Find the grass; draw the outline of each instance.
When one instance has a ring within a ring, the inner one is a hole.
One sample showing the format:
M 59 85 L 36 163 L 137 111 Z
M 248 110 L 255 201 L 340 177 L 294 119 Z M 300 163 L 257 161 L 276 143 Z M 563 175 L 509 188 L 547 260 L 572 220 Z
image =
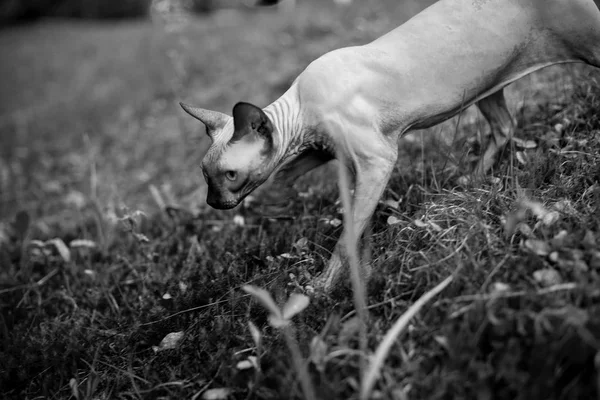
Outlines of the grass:
M 294 201 L 275 196 L 231 212 L 214 211 L 204 205 L 203 183 L 197 167 L 207 143 L 197 124 L 178 109 L 179 99 L 226 112 L 239 99 L 265 105 L 278 96 L 309 61 L 332 48 L 369 41 L 419 10 L 419 6 L 401 8 L 390 2 L 356 4 L 348 8 L 325 7 L 315 14 L 313 4 L 300 4 L 292 25 L 272 11 L 240 14 L 229 12 L 194 21 L 179 31 L 166 31 L 157 23 L 88 24 L 54 20 L 1 32 L 0 48 L 9 61 L 1 63 L 0 118 L 0 387 L 5 398 L 201 398 L 207 389 L 227 388 L 231 398 L 302 398 L 302 389 L 283 334 L 270 324 L 269 313 L 240 288 L 247 284 L 267 289 L 280 305 L 293 293 L 310 292 L 310 281 L 322 270 L 341 231 L 342 214 L 332 165 L 310 174 L 296 184 Z M 368 244 L 373 274 L 368 286 L 367 349 L 372 353 L 395 321 L 420 297 L 460 267 L 451 285 L 423 309 L 393 346 L 375 386 L 374 398 L 589 399 L 599 396 L 600 304 L 600 74 L 585 67 L 550 68 L 510 86 L 509 100 L 519 123 L 518 138 L 536 140 L 537 148 L 522 151 L 526 166 L 506 155 L 489 180 L 466 190 L 455 187 L 454 178 L 468 169 L 475 147 L 468 139 L 487 129 L 473 109 L 435 129 L 415 134 L 400 143 L 401 159 L 372 222 Z M 309 307 L 293 318 L 292 330 L 320 398 L 358 398 L 361 364 L 359 330 L 349 284 L 327 297 L 312 298 Z M 559 218 L 538 220 L 532 211 L 519 205 L 523 197 L 539 201 L 548 212 L 556 211 Z M 168 333 L 184 332 L 173 349 L 154 351 Z M 95 247 L 73 246 L 75 239 L 89 240 Z M 255 366 L 241 368 L 251 355 L 257 357 Z M 518 223 L 507 236 L 505 221 Z M 270 199 L 279 207 L 261 206 Z

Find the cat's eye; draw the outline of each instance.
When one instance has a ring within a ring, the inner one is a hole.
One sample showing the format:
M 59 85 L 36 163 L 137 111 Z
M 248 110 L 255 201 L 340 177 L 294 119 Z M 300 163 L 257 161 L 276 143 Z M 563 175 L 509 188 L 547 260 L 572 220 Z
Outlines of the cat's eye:
M 235 181 L 237 177 L 237 173 L 234 171 L 227 171 L 225 174 L 226 178 L 231 181 Z

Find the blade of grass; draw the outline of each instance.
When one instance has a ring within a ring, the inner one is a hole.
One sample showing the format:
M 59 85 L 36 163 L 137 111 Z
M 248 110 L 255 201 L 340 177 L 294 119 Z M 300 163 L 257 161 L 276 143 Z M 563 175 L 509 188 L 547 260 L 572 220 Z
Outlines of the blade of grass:
M 368 369 L 363 377 L 360 396 L 360 399 L 365 400 L 369 399 L 374 386 L 379 374 L 379 372 L 392 346 L 396 341 L 398 336 L 406 329 L 411 320 L 423 307 L 452 282 L 453 277 L 452 274 L 418 299 L 394 324 L 390 330 L 386 334 L 384 338 L 378 347 L 368 367 Z
M 347 167 L 349 161 L 357 165 L 354 154 L 338 122 L 329 117 L 327 124 L 330 132 L 337 132 L 337 135 L 332 134 L 332 136 L 338 138 L 337 144 L 338 172 L 338 180 L 340 195 L 344 212 L 344 236 L 342 239 L 345 245 L 347 260 L 350 267 L 350 271 L 354 305 L 360 322 L 359 327 L 359 340 L 360 350 L 363 355 L 366 355 L 367 345 L 367 334 L 366 325 L 368 316 L 365 284 L 361 275 L 361 270 L 357 247 L 358 245 L 358 239 L 353 221 L 352 214 L 353 209 L 350 194 L 350 186 Z M 363 376 L 366 366 L 364 357 L 360 358 L 360 376 Z

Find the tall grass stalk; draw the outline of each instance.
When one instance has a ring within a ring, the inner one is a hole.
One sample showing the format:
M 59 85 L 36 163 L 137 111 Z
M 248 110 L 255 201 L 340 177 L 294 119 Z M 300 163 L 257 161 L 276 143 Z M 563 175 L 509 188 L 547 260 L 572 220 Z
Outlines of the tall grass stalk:
M 305 362 L 295 336 L 293 329 L 289 326 L 285 326 L 282 330 L 286 341 L 286 344 L 291 353 L 294 366 L 298 376 L 304 397 L 308 400 L 317 399 L 315 390 L 308 372 L 306 362 Z
M 269 293 L 264 289 L 250 285 L 244 285 L 241 289 L 256 299 L 263 307 L 269 311 L 269 323 L 273 328 L 281 330 L 286 341 L 286 344 L 292 356 L 293 365 L 299 379 L 305 399 L 310 400 L 317 399 L 314 388 L 299 346 L 297 342 L 291 320 L 293 316 L 303 311 L 309 305 L 309 297 L 299 294 L 292 294 L 280 310 Z M 260 340 L 255 338 L 258 354 L 260 354 Z
M 392 327 L 386 334 L 377 349 L 375 354 L 372 358 L 367 370 L 363 376 L 360 395 L 360 400 L 368 400 L 378 377 L 381 368 L 391 349 L 392 345 L 396 342 L 397 338 L 407 327 L 412 318 L 429 302 L 452 282 L 453 276 L 451 275 L 437 285 L 431 290 L 427 292 L 422 296 L 396 321 Z
M 339 162 L 338 167 L 338 182 L 344 217 L 344 235 L 341 239 L 346 253 L 339 256 L 346 255 L 349 263 L 354 305 L 360 322 L 359 327 L 359 343 L 362 356 L 360 360 L 360 374 L 363 375 L 366 367 L 367 341 L 367 331 L 366 326 L 368 318 L 366 295 L 366 289 L 364 279 L 368 278 L 365 269 L 361 268 L 358 249 L 358 239 L 352 215 L 353 211 L 353 207 L 351 199 L 350 186 L 348 171 L 349 162 L 357 165 L 356 157 L 351 148 L 348 142 L 344 132 L 337 122 L 330 118 L 326 123 L 333 137 L 337 137 L 337 157 Z M 332 134 L 337 131 L 337 135 Z

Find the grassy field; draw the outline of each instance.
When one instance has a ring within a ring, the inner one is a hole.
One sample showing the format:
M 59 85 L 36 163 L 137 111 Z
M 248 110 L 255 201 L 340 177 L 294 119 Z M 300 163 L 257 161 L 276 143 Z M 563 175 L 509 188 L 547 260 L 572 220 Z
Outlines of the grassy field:
M 280 195 L 278 207 L 262 207 L 260 194 L 255 204 L 227 212 L 208 209 L 199 164 L 208 144 L 201 126 L 179 109 L 178 100 L 228 113 L 235 102 L 244 99 L 263 106 L 276 99 L 310 61 L 332 48 L 370 41 L 420 11 L 425 2 L 389 2 L 358 2 L 348 7 L 303 2 L 293 14 L 226 10 L 172 29 L 159 21 L 104 23 L 49 21 L 0 31 L 0 390 L 3 398 L 26 399 L 201 398 L 282 399 L 303 397 L 286 334 L 271 325 L 268 312 L 240 288 L 248 283 L 268 290 L 280 305 L 293 293 L 304 293 L 324 266 L 341 231 L 342 215 L 333 165 L 313 172 L 295 184 L 293 201 Z M 467 171 L 479 150 L 475 139 L 488 129 L 474 108 L 432 130 L 412 134 L 400 143 L 401 160 L 374 218 L 368 240 L 368 256 L 374 272 L 368 287 L 369 321 L 366 336 L 369 356 L 391 326 L 418 298 L 452 273 L 455 281 L 416 316 L 392 348 L 375 387 L 374 399 L 591 399 L 600 396 L 600 73 L 582 66 L 553 67 L 523 79 L 509 88 L 509 102 L 519 124 L 517 141 L 487 182 L 465 190 L 455 185 L 456 176 Z M 344 286 L 330 296 L 313 298 L 306 309 L 293 318 L 292 333 L 319 399 L 358 399 L 362 355 L 351 290 Z M 169 333 L 177 333 L 172 349 L 160 344 Z

